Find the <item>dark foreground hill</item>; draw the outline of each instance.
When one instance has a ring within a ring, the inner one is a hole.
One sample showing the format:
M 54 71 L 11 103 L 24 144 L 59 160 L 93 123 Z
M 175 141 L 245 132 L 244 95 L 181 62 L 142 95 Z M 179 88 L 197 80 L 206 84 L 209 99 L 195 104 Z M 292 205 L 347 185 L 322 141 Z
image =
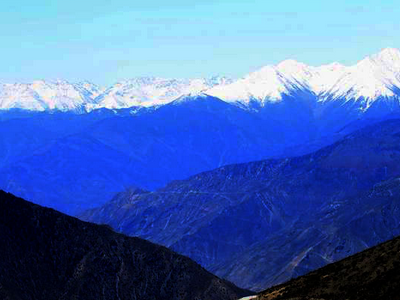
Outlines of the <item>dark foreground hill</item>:
M 393 300 L 400 299 L 400 238 L 395 239 L 327 266 L 309 274 L 262 292 L 257 299 L 264 300 L 295 300 L 300 299 L 304 300 L 311 299 L 325 300 L 338 299 L 365 300 Z
M 86 300 L 95 299 L 144 299 L 148 300 L 175 299 L 236 299 L 248 293 L 214 276 L 189 259 L 162 247 L 138 238 L 131 238 L 114 232 L 107 227 L 83 222 L 50 209 L 44 208 L 25 201 L 0 190 L 0 299 L 14 300 L 33 299 L 82 299 Z

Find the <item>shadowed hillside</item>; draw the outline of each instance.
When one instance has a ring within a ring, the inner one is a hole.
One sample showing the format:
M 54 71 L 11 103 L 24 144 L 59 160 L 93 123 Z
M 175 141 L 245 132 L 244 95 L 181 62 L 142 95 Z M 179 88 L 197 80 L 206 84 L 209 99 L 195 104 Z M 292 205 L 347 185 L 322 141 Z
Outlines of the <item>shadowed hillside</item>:
M 261 293 L 257 299 L 262 300 L 305 300 L 310 299 L 327 300 L 340 299 L 363 300 L 393 300 L 400 299 L 400 238 L 395 239 L 362 252 L 303 276 L 284 284 L 269 289 Z
M 83 222 L 50 209 L 44 208 L 25 201 L 10 194 L 0 191 L 0 299 L 10 300 L 77 299 L 87 300 L 110 299 L 146 299 L 150 300 L 193 299 L 236 299 L 248 293 L 225 281 L 219 279 L 206 271 L 194 262 L 167 249 L 138 238 L 130 238 L 114 232 L 106 226 L 101 226 Z

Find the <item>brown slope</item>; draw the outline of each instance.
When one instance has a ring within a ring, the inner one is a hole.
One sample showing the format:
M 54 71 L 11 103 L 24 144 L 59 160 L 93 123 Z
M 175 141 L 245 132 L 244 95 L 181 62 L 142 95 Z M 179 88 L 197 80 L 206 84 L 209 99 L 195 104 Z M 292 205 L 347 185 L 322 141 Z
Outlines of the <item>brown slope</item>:
M 264 300 L 301 300 L 311 299 L 326 300 L 339 299 L 343 300 L 347 299 L 356 300 L 393 300 L 400 299 L 400 237 L 394 239 L 332 264 L 281 285 L 276 286 L 260 293 L 257 299 Z
M 14 300 L 31 299 L 75 299 L 108 299 L 144 299 L 148 300 L 197 299 L 236 299 L 248 293 L 206 271 L 191 260 L 162 247 L 138 238 L 133 238 L 118 234 L 106 227 L 87 223 L 52 210 L 35 205 L 0 190 L 0 299 Z

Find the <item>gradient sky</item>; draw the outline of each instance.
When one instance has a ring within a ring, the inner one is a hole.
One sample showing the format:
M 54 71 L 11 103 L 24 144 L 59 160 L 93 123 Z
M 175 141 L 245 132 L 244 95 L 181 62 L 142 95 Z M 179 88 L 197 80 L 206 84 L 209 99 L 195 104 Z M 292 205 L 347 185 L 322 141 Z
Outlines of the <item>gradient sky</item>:
M 35 0 L 6 0 L 1 2 L 0 13 L 1 44 L 0 51 L 0 82 L 10 82 L 62 78 L 72 81 L 89 80 L 101 85 L 110 85 L 121 79 L 139 76 L 186 77 L 206 77 L 218 74 L 239 77 L 262 66 L 290 58 L 312 65 L 318 65 L 335 61 L 346 64 L 352 64 L 366 56 L 386 47 L 400 48 L 400 8 L 397 0 L 377 1 L 359 0 L 313 1 L 269 1 L 265 0 L 229 1 L 204 1 L 150 0 L 145 1 L 99 0 Z

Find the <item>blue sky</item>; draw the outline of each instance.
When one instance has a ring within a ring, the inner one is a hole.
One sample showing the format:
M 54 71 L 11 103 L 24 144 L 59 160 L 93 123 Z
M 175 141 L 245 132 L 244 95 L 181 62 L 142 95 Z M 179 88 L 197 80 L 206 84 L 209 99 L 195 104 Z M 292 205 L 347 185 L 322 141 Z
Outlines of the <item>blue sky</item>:
M 73 81 L 86 79 L 102 85 L 108 85 L 124 78 L 140 76 L 187 77 L 206 77 L 218 74 L 239 77 L 262 66 L 290 58 L 314 65 L 336 61 L 346 64 L 352 64 L 366 56 L 386 47 L 400 48 L 400 24 L 399 19 L 400 8 L 397 1 L 343 1 L 269 1 L 265 0 L 229 1 L 204 1 L 150 0 L 145 1 L 99 0 L 51 0 L 47 1 L 15 0 L 4 0 L 0 8 L 1 45 L 0 50 L 0 81 L 7 82 L 62 78 Z

